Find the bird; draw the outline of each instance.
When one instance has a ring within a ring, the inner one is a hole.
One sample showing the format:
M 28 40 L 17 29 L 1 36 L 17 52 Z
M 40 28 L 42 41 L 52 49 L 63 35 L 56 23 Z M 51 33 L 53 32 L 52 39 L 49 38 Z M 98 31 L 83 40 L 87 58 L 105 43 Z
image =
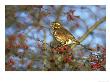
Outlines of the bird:
M 65 29 L 63 25 L 58 21 L 53 21 L 55 22 L 52 22 L 50 26 L 51 26 L 52 30 L 52 33 L 57 42 L 58 42 L 63 45 L 68 45 L 73 44 L 80 45 L 80 42 L 76 39 L 75 38 L 67 29 Z

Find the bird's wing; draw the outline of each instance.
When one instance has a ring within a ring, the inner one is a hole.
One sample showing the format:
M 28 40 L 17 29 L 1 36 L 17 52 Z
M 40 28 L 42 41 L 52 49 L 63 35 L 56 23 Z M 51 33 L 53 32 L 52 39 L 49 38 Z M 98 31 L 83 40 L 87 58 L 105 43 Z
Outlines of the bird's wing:
M 81 43 L 77 40 L 75 38 L 68 30 L 64 28 L 63 31 L 60 31 L 64 33 L 64 35 L 67 39 L 68 40 L 72 40 L 73 42 L 72 43 L 80 44 Z
M 55 38 L 59 41 L 65 41 L 66 39 L 66 38 L 65 34 L 61 31 L 57 30 L 59 31 L 55 31 L 54 34 Z
M 75 38 L 68 30 L 64 28 L 61 32 L 67 37 L 71 39 L 75 39 Z

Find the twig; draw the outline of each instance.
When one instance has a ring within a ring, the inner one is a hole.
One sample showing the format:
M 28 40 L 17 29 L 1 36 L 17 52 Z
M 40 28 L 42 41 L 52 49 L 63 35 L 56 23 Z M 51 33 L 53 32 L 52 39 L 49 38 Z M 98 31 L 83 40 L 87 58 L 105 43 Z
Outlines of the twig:
M 63 5 L 59 7 L 56 11 L 56 21 L 58 21 L 60 16 L 61 16 L 61 14 L 63 9 Z
M 88 35 L 95 29 L 102 23 L 105 21 L 106 21 L 106 16 L 102 18 L 98 21 L 92 26 L 88 29 L 88 30 L 79 40 L 80 44 L 84 39 L 85 41 L 85 37 L 86 39 Z M 77 46 L 77 44 L 75 44 L 70 47 L 73 48 Z

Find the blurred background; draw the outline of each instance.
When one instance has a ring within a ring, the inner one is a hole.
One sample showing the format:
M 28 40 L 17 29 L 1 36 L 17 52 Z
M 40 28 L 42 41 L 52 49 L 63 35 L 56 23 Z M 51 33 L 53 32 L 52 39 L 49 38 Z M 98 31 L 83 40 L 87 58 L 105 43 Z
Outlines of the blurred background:
M 68 55 L 70 56 L 65 55 L 65 51 L 63 53 L 59 53 L 62 51 L 58 51 L 57 47 L 53 48 L 51 47 L 51 43 L 54 43 L 54 39 L 52 34 L 51 27 L 50 28 L 51 23 L 58 19 L 67 30 L 74 35 L 77 40 L 79 40 L 90 28 L 92 26 L 97 22 L 95 21 L 100 21 L 100 19 L 106 16 L 106 6 L 104 5 L 53 5 L 16 5 L 10 6 L 12 5 L 6 5 L 5 8 L 5 63 L 5 67 L 7 71 L 11 70 L 15 71 L 16 70 L 22 71 L 20 70 L 28 70 L 35 71 L 39 70 L 58 71 L 58 70 L 65 71 L 71 70 L 76 71 L 80 71 L 91 70 L 89 71 L 96 70 L 101 70 L 101 71 L 105 70 L 106 52 L 106 21 L 100 24 L 91 32 L 89 34 L 81 43 L 81 44 L 85 45 L 90 48 L 91 48 L 92 52 L 90 52 L 80 46 L 76 46 L 75 48 L 68 52 L 66 52 L 66 54 L 70 54 Z M 60 50 L 63 48 L 58 48 Z M 71 54 L 72 57 L 70 57 Z

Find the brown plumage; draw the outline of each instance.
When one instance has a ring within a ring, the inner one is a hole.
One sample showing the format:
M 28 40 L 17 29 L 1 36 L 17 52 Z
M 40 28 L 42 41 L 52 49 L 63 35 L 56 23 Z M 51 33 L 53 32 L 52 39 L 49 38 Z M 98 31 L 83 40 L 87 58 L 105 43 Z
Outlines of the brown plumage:
M 53 35 L 57 41 L 61 43 L 63 45 L 75 44 L 79 45 L 81 43 L 79 41 L 75 39 L 75 38 L 68 30 L 64 28 L 62 24 L 59 22 L 53 22 L 51 25 L 53 33 Z

